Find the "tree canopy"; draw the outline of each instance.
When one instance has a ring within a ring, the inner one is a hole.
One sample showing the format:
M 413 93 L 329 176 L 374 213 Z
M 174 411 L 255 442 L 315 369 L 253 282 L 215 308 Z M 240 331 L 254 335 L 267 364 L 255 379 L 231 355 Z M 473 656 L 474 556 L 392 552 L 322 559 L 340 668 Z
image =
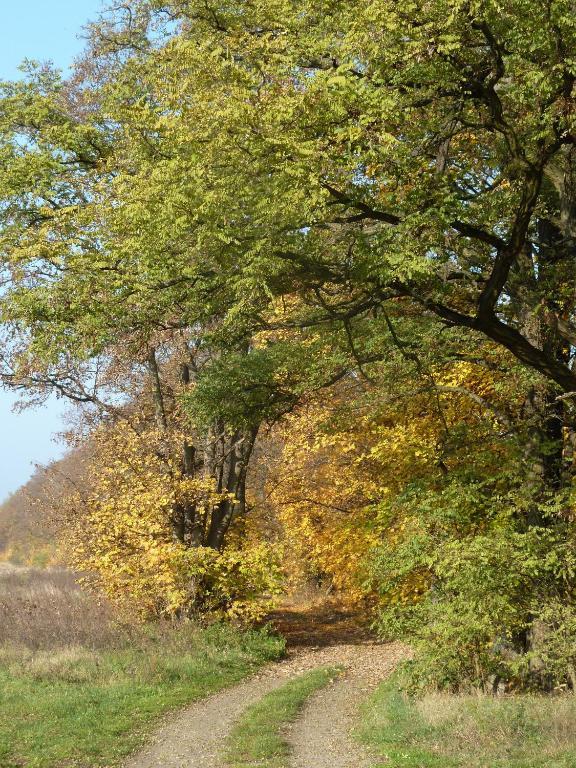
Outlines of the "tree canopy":
M 279 518 L 303 543 L 315 538 L 317 568 L 348 584 L 322 542 L 325 530 L 356 531 L 373 569 L 359 569 L 360 592 L 381 603 L 381 626 L 388 632 L 413 632 L 416 624 L 467 648 L 466 661 L 439 660 L 450 682 L 465 674 L 503 674 L 505 653 L 529 650 L 531 671 L 542 668 L 544 650 L 534 650 L 539 607 L 573 599 L 571 566 L 575 372 L 576 140 L 576 18 L 572 1 L 414 0 L 224 2 L 138 0 L 113 6 L 91 27 L 87 51 L 68 80 L 47 67 L 29 65 L 25 80 L 0 86 L 0 254 L 2 265 L 3 380 L 40 395 L 52 390 L 101 410 L 104 420 L 137 415 L 158 431 L 156 458 L 175 469 L 173 447 L 179 441 L 175 490 L 191 484 L 211 500 L 201 538 L 198 499 L 166 512 L 153 507 L 149 521 L 170 520 L 181 546 L 225 549 L 225 538 L 251 506 L 245 485 L 263 427 L 285 429 L 279 483 L 289 480 L 300 495 L 280 499 Z M 328 479 L 328 516 L 319 521 L 309 494 Z M 317 397 L 326 398 L 333 437 L 325 442 Z M 494 578 L 506 559 L 515 564 L 509 585 Z M 459 567 L 478 588 L 490 583 L 492 592 L 475 592 L 456 576 Z M 341 527 L 335 513 L 352 505 L 355 518 Z M 463 607 L 475 605 L 483 618 L 465 624 Z M 446 605 L 442 627 L 434 623 L 432 602 Z M 396 475 L 393 483 L 376 482 L 377 468 Z M 347 493 L 334 480 L 340 471 L 351 478 Z M 167 476 L 154 470 L 153 484 L 165 483 Z M 307 466 L 330 468 L 306 477 Z M 298 421 L 309 407 L 310 423 Z

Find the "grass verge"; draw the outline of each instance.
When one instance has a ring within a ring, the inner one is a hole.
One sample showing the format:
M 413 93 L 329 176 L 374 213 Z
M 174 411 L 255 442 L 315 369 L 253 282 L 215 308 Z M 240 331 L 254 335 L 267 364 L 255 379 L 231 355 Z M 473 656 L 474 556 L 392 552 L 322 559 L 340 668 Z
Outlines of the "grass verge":
M 141 743 L 151 721 L 166 710 L 186 704 L 240 680 L 263 663 L 282 656 L 284 641 L 263 631 L 243 631 L 220 625 L 201 630 L 190 625 L 168 626 L 152 628 L 137 641 L 132 638 L 129 646 L 115 649 L 89 649 L 81 646 L 56 648 L 40 651 L 14 645 L 0 646 L 0 765 L 4 768 L 65 768 L 115 765 Z
M 225 756 L 226 764 L 234 768 L 286 768 L 289 748 L 282 735 L 282 728 L 296 718 L 310 695 L 330 682 L 338 674 L 338 670 L 331 668 L 320 668 L 295 678 L 279 688 L 264 696 L 260 701 L 248 708 L 229 736 Z
M 457 696 L 445 694 L 433 694 L 412 700 L 398 690 L 398 682 L 393 679 L 381 686 L 363 708 L 362 740 L 383 758 L 382 767 L 390 768 L 507 768 L 573 768 L 576 764 L 576 697 L 569 695 L 549 697 L 530 695 L 521 695 L 497 698 L 480 696 Z

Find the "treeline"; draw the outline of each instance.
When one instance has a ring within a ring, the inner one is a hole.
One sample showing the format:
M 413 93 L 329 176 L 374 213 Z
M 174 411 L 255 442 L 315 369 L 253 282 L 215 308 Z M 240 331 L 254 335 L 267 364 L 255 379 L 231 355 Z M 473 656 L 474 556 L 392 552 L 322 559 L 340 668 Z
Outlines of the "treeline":
M 69 455 L 47 467 L 37 467 L 31 478 L 0 505 L 0 561 L 6 560 L 17 564 L 43 566 L 55 564 L 58 560 L 58 533 L 60 529 L 60 521 L 55 511 L 57 507 L 56 500 L 58 496 L 63 496 L 69 483 L 78 476 L 81 460 L 74 452 Z
M 0 105 L 0 243 L 5 281 L 0 310 L 4 336 L 3 381 L 40 397 L 54 390 L 85 407 L 74 441 L 91 443 L 84 483 L 65 497 L 66 547 L 72 563 L 95 574 L 108 594 L 144 615 L 211 613 L 257 618 L 286 581 L 304 573 L 339 590 L 371 612 L 383 637 L 406 637 L 419 651 L 412 670 L 415 685 L 556 687 L 576 685 L 575 538 L 573 504 L 576 194 L 573 11 L 569 0 L 554 0 L 543 9 L 527 2 L 413 2 L 400 9 L 395 2 L 212 3 L 136 0 L 108 12 L 90 28 L 88 49 L 67 81 L 48 67 L 29 66 L 22 82 L 3 84 Z

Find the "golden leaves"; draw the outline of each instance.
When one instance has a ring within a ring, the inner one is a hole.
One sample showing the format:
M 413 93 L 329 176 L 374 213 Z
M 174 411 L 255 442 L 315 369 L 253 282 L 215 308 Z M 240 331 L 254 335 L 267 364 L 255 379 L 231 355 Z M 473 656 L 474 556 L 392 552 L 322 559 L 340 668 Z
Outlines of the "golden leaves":
M 121 421 L 115 425 L 99 429 L 93 437 L 93 454 L 90 465 L 91 492 L 86 499 L 68 499 L 69 506 L 78 505 L 80 511 L 67 533 L 68 550 L 74 567 L 97 575 L 99 584 L 110 599 L 143 618 L 153 615 L 172 615 L 184 612 L 204 611 L 241 618 L 255 619 L 267 610 L 271 598 L 278 590 L 278 555 L 264 542 L 240 542 L 222 552 L 178 540 L 174 534 L 174 521 L 179 509 L 195 507 L 203 515 L 230 495 L 216 492 L 213 479 L 201 476 L 191 477 L 183 474 L 176 450 L 182 443 L 183 435 Z

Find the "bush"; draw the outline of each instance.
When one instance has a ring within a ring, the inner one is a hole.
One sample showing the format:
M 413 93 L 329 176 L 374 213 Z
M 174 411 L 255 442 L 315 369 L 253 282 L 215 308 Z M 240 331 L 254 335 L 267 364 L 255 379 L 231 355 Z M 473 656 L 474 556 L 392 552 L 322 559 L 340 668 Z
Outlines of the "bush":
M 217 492 L 213 478 L 193 477 L 182 473 L 180 450 L 186 436 L 142 427 L 141 433 L 122 421 L 107 429 L 101 428 L 92 437 L 93 456 L 90 465 L 90 494 L 79 494 L 75 489 L 65 500 L 67 521 L 62 544 L 68 560 L 75 569 L 92 574 L 96 584 L 112 602 L 144 619 L 164 617 L 197 616 L 201 613 L 211 613 L 213 618 L 258 619 L 269 609 L 273 597 L 280 589 L 280 554 L 272 544 L 240 534 L 250 525 L 241 514 L 232 524 L 223 552 L 196 544 L 207 543 L 204 536 L 198 542 L 175 535 L 175 516 L 182 510 L 194 510 L 198 519 L 228 500 L 229 494 Z
M 374 581 L 381 597 L 376 625 L 383 636 L 406 639 L 416 648 L 416 656 L 411 665 L 411 688 L 446 688 L 455 691 L 477 688 L 484 690 L 497 689 L 499 685 L 550 688 L 574 683 L 575 647 L 572 634 L 576 628 L 572 598 L 576 566 L 571 525 L 551 513 L 544 526 L 521 527 L 515 506 L 517 499 L 512 492 L 506 496 L 491 495 L 489 485 L 452 483 L 439 491 L 413 487 L 387 511 L 403 520 L 393 533 L 376 551 L 372 566 Z
M 245 622 L 256 621 L 262 618 L 271 608 L 274 596 L 281 592 L 281 574 L 278 554 L 266 543 L 242 549 L 230 548 L 220 552 L 205 547 L 189 550 L 183 553 L 181 569 L 179 577 L 187 593 L 186 604 L 194 607 L 198 611 L 208 613 L 213 617 L 224 617 Z

